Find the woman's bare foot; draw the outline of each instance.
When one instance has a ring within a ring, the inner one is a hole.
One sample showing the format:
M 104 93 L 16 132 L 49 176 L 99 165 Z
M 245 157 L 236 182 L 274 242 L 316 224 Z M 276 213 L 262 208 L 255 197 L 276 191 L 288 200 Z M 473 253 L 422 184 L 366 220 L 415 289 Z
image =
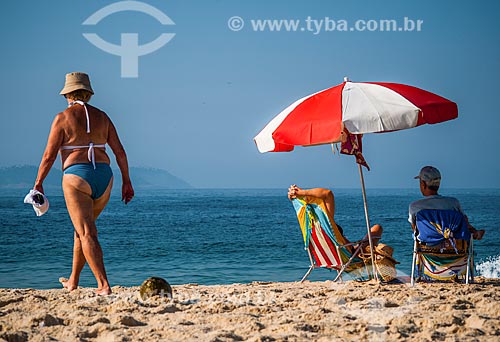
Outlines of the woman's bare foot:
M 74 284 L 70 282 L 67 278 L 61 277 L 60 276 L 59 281 L 63 286 L 65 288 L 70 292 L 78 288 L 78 284 Z
M 110 295 L 112 293 L 111 288 L 107 287 L 108 288 L 97 289 L 95 292 L 97 295 L 104 296 Z

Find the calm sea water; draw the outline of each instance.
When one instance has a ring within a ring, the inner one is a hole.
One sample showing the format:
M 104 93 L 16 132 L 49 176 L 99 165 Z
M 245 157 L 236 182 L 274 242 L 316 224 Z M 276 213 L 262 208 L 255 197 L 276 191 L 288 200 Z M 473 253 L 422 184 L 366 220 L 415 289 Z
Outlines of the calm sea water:
M 286 189 L 257 190 L 253 189 L 233 190 L 181 190 L 139 191 L 133 201 L 126 207 L 115 194 L 97 223 L 110 285 L 134 286 L 151 276 L 163 277 L 173 284 L 195 283 L 210 284 L 245 283 L 255 281 L 298 281 L 308 269 L 309 262 L 293 207 L 286 197 Z M 26 190 L 2 190 L 0 198 L 0 287 L 33 288 L 43 289 L 60 287 L 57 279 L 61 276 L 69 276 L 71 268 L 73 229 L 61 194 L 48 192 L 51 205 L 49 212 L 41 217 L 36 217 L 31 206 L 22 203 Z M 410 202 L 421 197 L 417 189 L 397 189 L 383 190 L 367 189 L 371 223 L 380 223 L 384 228 L 383 242 L 394 247 L 400 273 L 406 274 L 410 272 L 413 242 L 407 216 L 407 207 Z M 460 200 L 473 225 L 487 230 L 484 240 L 475 243 L 476 263 L 483 272 L 498 277 L 500 266 L 500 190 L 452 190 L 445 193 Z M 336 217 L 351 240 L 361 238 L 366 232 L 361 193 L 359 189 L 336 191 L 337 210 Z M 313 271 L 309 280 L 330 280 L 336 274 L 323 269 Z M 82 274 L 80 286 L 91 287 L 97 285 L 87 265 Z

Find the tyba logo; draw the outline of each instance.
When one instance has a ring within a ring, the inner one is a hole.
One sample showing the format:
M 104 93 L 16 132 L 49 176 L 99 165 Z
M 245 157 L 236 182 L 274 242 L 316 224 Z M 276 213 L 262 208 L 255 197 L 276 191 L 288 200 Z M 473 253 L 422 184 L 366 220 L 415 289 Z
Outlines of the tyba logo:
M 121 57 L 121 76 L 129 78 L 138 78 L 138 64 L 139 56 L 147 55 L 159 49 L 169 42 L 175 35 L 174 33 L 163 33 L 156 39 L 144 45 L 139 45 L 138 33 L 121 33 L 121 45 L 116 45 L 104 40 L 95 33 L 82 33 L 87 40 L 98 48 L 108 53 Z M 118 12 L 129 11 L 141 12 L 147 14 L 156 19 L 163 25 L 175 25 L 175 23 L 165 14 L 156 8 L 146 3 L 135 1 L 122 1 L 114 3 L 102 8 L 94 13 L 81 24 L 86 25 L 95 25 L 108 16 Z

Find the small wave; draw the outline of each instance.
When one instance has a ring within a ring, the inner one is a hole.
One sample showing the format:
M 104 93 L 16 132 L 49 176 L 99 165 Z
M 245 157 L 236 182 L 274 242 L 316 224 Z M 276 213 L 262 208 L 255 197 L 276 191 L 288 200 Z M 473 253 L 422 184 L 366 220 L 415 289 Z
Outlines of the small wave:
M 489 256 L 486 260 L 479 262 L 476 266 L 476 270 L 478 273 L 478 275 L 483 276 L 483 277 L 492 279 L 493 278 L 500 278 L 500 255 L 498 255 L 493 257 Z

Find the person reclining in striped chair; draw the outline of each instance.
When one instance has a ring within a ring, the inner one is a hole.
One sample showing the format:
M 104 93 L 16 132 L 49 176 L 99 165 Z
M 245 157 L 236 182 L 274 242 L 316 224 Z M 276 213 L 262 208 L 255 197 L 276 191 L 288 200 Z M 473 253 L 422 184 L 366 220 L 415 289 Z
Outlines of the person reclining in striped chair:
M 291 200 L 298 197 L 312 197 L 320 199 L 324 202 L 326 207 L 328 216 L 331 222 L 336 224 L 340 232 L 345 239 L 349 242 L 349 241 L 345 235 L 342 227 L 335 220 L 335 201 L 334 194 L 330 189 L 320 188 L 302 189 L 295 184 L 290 186 L 288 190 L 288 198 Z M 383 230 L 382 226 L 378 224 L 374 224 L 370 229 L 373 239 L 372 241 L 374 245 L 380 240 Z M 361 240 L 366 240 L 366 244 L 368 244 L 368 235 L 364 235 L 366 236 Z
M 360 281 L 372 279 L 376 277 L 386 282 L 394 279 L 397 275 L 395 266 L 398 262 L 393 257 L 393 248 L 380 242 L 383 229 L 379 223 L 371 227 L 370 234 L 374 249 L 372 254 L 369 247 L 368 233 L 360 241 L 350 242 L 344 235 L 343 229 L 335 221 L 335 199 L 332 191 L 324 188 L 303 189 L 293 184 L 288 190 L 288 197 L 291 201 L 295 209 L 304 240 L 304 246 L 308 253 L 311 265 L 301 281 L 305 280 L 312 271 L 317 268 L 324 268 L 337 271 L 337 276 L 334 280 L 342 279 L 342 274 L 348 274 L 350 278 Z M 372 256 L 376 264 L 372 265 Z M 377 272 L 377 276 L 372 273 Z

